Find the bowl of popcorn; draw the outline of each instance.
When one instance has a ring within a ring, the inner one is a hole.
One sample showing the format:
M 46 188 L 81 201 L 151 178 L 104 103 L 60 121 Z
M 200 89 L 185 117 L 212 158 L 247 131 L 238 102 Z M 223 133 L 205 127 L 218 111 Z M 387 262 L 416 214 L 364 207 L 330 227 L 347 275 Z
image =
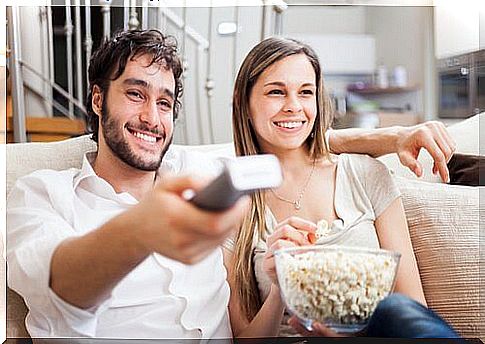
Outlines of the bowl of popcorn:
M 282 297 L 286 304 L 288 310 L 299 318 L 301 322 L 306 328 L 310 329 L 313 321 L 319 322 L 339 333 L 357 333 L 365 328 L 371 315 L 379 302 L 392 292 L 401 254 L 380 249 L 371 249 L 333 245 L 316 245 L 280 249 L 275 252 L 276 269 Z

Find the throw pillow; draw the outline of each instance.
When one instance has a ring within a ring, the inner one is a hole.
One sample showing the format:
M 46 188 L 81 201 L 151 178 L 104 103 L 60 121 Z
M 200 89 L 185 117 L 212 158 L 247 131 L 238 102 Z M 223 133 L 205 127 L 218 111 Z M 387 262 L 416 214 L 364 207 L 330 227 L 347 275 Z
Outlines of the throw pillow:
M 470 187 L 422 182 L 396 177 L 396 182 L 401 191 L 411 238 L 428 306 L 442 316 L 462 335 L 469 338 L 485 337 L 485 323 L 480 308 L 480 260 L 479 191 L 485 192 L 485 188 L 479 187 Z

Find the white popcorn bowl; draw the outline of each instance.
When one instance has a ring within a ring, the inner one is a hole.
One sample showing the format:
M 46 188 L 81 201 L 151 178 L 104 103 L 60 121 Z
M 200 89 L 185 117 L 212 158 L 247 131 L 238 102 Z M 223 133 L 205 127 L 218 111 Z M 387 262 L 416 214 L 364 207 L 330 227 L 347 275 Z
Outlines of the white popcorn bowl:
M 320 322 L 337 333 L 357 333 L 366 327 L 370 317 L 379 302 L 391 293 L 394 287 L 400 257 L 400 253 L 377 249 L 370 249 L 333 245 L 329 246 L 315 245 L 280 249 L 275 252 L 276 269 L 282 297 L 286 304 L 288 311 L 298 317 L 303 326 L 310 330 L 314 321 Z

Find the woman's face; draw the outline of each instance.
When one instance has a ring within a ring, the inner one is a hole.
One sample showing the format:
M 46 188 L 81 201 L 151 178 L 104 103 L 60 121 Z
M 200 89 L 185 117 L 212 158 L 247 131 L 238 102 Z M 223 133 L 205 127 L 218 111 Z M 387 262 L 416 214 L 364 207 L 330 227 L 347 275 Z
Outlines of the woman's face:
M 317 114 L 316 79 L 314 69 L 305 54 L 297 54 L 286 57 L 270 66 L 260 75 L 251 91 L 249 104 L 250 110 L 250 117 L 260 146 L 264 152 L 270 152 L 274 153 L 287 150 L 301 149 L 305 141 L 310 134 Z

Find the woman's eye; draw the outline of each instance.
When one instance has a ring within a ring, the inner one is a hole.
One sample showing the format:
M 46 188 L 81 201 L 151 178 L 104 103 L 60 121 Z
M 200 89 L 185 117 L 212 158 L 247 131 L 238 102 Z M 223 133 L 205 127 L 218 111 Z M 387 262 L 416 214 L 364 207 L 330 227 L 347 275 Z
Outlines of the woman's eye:
M 300 92 L 304 95 L 313 95 L 314 93 L 314 91 L 312 90 L 303 90 Z
M 283 94 L 283 91 L 278 89 L 274 89 L 276 90 L 270 90 L 268 93 L 268 94 L 281 95 Z

